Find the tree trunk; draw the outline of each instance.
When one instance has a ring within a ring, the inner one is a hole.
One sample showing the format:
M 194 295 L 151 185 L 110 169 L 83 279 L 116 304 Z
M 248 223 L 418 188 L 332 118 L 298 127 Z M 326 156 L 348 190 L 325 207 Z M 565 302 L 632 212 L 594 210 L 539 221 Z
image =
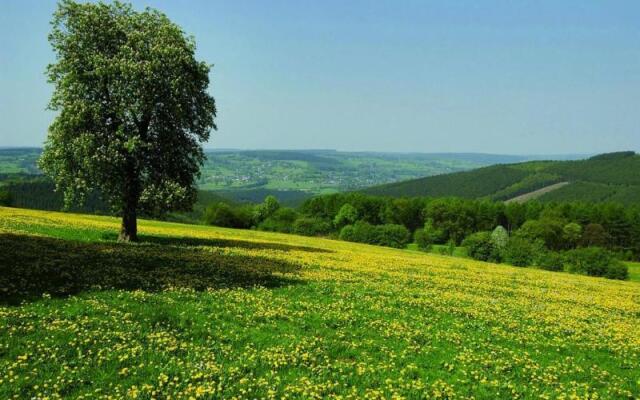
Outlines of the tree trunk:
M 131 157 L 128 161 L 127 173 L 125 179 L 122 214 L 122 224 L 118 240 L 124 242 L 134 242 L 138 240 L 137 233 L 137 211 L 140 193 L 140 185 L 137 177 L 134 160 Z
M 118 239 L 119 241 L 128 242 L 134 242 L 138 240 L 137 233 L 137 216 L 136 207 L 128 203 L 123 211 L 122 223 L 120 233 Z

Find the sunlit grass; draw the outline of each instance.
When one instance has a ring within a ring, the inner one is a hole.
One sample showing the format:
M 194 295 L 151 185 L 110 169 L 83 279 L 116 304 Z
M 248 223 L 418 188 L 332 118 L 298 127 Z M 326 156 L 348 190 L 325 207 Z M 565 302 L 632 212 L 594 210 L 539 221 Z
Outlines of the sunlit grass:
M 132 263 L 149 262 L 150 269 L 167 257 L 199 263 L 191 254 L 235 257 L 257 263 L 286 263 L 303 268 L 296 274 L 274 272 L 283 279 L 273 285 L 228 285 L 180 279 L 127 289 L 79 288 L 72 297 L 57 297 L 45 292 L 24 299 L 23 304 L 0 306 L 0 398 L 304 398 L 539 398 L 631 398 L 640 396 L 640 284 L 483 263 L 467 259 L 290 235 L 145 221 L 140 222 L 141 244 L 117 244 L 113 242 L 119 222 L 112 218 L 0 208 L 0 235 L 18 235 L 24 242 L 51 252 L 50 237 L 64 239 L 53 243 L 70 242 L 84 250 L 115 251 L 123 262 L 104 261 L 108 266 L 135 267 Z M 0 262 L 8 266 L 21 249 L 17 243 L 10 249 L 3 248 Z M 90 267 L 99 272 L 101 257 Z M 69 263 L 79 263 L 70 250 Z M 148 250 L 148 261 L 137 258 Z M 220 259 L 215 265 L 234 265 Z

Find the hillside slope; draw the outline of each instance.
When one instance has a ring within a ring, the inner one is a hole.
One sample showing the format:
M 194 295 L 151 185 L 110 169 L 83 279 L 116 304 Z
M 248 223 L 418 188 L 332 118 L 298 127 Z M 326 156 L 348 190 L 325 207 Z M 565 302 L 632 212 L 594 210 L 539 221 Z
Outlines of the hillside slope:
M 595 156 L 585 160 L 565 161 L 535 161 L 513 164 L 501 164 L 468 171 L 422 178 L 372 187 L 363 191 L 370 194 L 393 196 L 429 196 L 433 197 L 452 196 L 468 198 L 489 198 L 495 200 L 508 200 L 562 182 L 568 183 L 540 195 L 538 199 L 544 201 L 566 201 L 571 200 L 596 201 L 616 201 L 627 204 L 640 202 L 640 156 L 632 152 L 619 152 Z
M 308 237 L 146 221 L 140 221 L 141 244 L 118 244 L 113 241 L 120 223 L 115 218 L 0 208 L 0 295 L 21 288 L 32 296 L 14 305 L 0 305 L 0 375 L 0 398 L 234 398 L 423 398 L 541 398 L 634 398 L 640 396 L 640 320 L 640 284 L 476 262 L 469 260 Z M 301 272 L 254 286 L 228 280 L 234 268 L 270 266 L 300 265 Z M 69 286 L 69 272 L 80 268 L 94 273 L 96 282 L 105 277 L 116 288 Z M 221 266 L 220 283 L 199 274 L 199 263 Z M 73 294 L 69 297 L 55 297 L 56 290 Z M 149 290 L 163 282 L 169 285 L 163 290 Z M 41 284 L 53 289 L 45 293 L 37 291 Z M 116 267 L 120 274 L 103 276 Z

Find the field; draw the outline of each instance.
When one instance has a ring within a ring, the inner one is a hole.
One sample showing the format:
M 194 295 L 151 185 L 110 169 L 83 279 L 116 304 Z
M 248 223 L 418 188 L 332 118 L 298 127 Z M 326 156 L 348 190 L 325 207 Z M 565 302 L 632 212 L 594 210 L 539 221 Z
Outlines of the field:
M 7 300 L 0 307 L 0 398 L 319 398 L 506 398 L 637 398 L 640 394 L 640 284 L 483 263 L 461 258 L 289 235 L 144 221 L 140 221 L 141 244 L 120 244 L 113 242 L 119 222 L 113 218 L 0 208 L 0 291 Z

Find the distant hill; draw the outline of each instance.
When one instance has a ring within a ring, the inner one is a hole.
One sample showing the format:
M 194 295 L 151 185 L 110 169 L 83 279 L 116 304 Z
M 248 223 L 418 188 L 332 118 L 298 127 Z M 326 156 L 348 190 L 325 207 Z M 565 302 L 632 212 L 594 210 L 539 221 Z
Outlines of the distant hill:
M 198 185 L 201 190 L 214 192 L 224 197 L 241 202 L 258 202 L 271 193 L 288 205 L 295 205 L 313 195 L 361 189 L 371 186 L 421 177 L 468 170 L 498 163 L 512 163 L 539 159 L 544 156 L 533 155 L 529 156 L 485 154 L 477 153 L 399 153 L 377 152 L 348 152 L 321 149 L 315 150 L 250 150 L 221 149 L 205 151 L 207 156 Z M 11 177 L 41 174 L 35 163 L 42 151 L 36 148 L 0 148 L 0 184 Z M 576 158 L 576 156 L 546 156 L 555 159 Z
M 494 200 L 513 200 L 523 201 L 534 198 L 544 201 L 570 201 L 577 200 L 598 202 L 603 201 L 615 201 L 627 204 L 640 202 L 640 155 L 631 151 L 602 154 L 583 160 L 560 161 L 534 161 L 511 164 L 500 164 L 467 171 L 427 177 L 371 187 L 362 191 L 369 194 L 393 196 L 429 196 L 433 197 L 454 196 L 468 198 L 488 198 Z

